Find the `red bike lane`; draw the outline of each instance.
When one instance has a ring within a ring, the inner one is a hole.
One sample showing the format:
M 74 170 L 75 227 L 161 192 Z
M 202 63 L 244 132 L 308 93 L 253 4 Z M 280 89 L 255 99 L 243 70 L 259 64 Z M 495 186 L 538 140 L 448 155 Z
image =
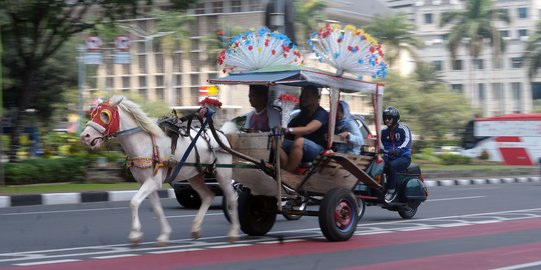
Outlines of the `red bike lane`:
M 541 218 L 533 218 L 485 224 L 481 224 L 444 228 L 356 236 L 345 242 L 328 242 L 324 240 L 305 240 L 294 242 L 256 244 L 245 246 L 188 251 L 182 251 L 164 254 L 146 254 L 139 256 L 111 259 L 90 259 L 85 261 L 29 266 L 20 266 L 6 269 L 30 270 L 99 269 L 112 269 L 125 270 L 144 269 L 163 270 L 235 264 L 246 262 L 258 263 L 256 261 L 271 260 L 275 261 L 285 258 L 331 253 L 350 252 L 357 252 L 363 255 L 363 249 L 378 248 L 384 250 L 395 246 L 428 243 L 436 241 L 441 241 L 473 238 L 480 239 L 517 232 L 526 232 L 533 235 L 541 235 Z M 531 239 L 523 243 L 512 243 L 483 249 L 430 256 L 420 256 L 413 258 L 382 262 L 365 263 L 348 267 L 342 267 L 342 269 L 474 269 L 488 269 L 541 261 L 541 238 Z

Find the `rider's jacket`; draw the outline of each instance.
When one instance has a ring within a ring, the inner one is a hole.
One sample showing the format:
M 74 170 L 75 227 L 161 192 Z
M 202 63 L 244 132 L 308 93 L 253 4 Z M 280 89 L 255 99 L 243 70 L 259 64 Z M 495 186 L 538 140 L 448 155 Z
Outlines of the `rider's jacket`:
M 411 158 L 411 132 L 407 126 L 399 122 L 397 126 L 392 130 L 388 127 L 382 130 L 381 141 L 383 146 L 385 150 L 396 150 L 399 154 L 395 156 L 388 156 L 391 160 L 395 159 L 399 157 L 406 157 Z

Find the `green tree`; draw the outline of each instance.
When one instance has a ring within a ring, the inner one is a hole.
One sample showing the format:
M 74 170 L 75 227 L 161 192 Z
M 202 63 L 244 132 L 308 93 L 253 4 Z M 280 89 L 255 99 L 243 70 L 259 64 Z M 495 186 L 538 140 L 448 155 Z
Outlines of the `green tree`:
M 538 70 L 541 66 L 541 21 L 538 21 L 536 25 L 535 32 L 530 34 L 523 57 L 525 61 L 528 68 L 528 74 L 529 78 L 533 78 L 538 72 Z
M 410 128 L 414 134 L 420 135 L 421 139 L 431 139 L 437 141 L 443 140 L 447 134 L 457 134 L 459 131 L 471 117 L 471 109 L 467 104 L 464 97 L 460 94 L 449 91 L 444 83 L 435 83 L 424 86 L 425 82 L 416 80 L 415 74 L 410 77 L 405 77 L 401 76 L 396 72 L 391 71 L 386 79 L 385 89 L 384 106 L 396 106 L 401 112 L 401 118 Z
M 364 28 L 368 33 L 376 38 L 383 46 L 385 53 L 386 62 L 391 66 L 398 58 L 402 51 L 407 51 L 414 57 L 416 57 L 416 48 L 419 48 L 423 46 L 422 42 L 414 36 L 413 32 L 416 27 L 411 21 L 409 21 L 404 13 L 400 13 L 396 15 L 384 16 L 377 16 Z
M 18 143 L 24 119 L 23 114 L 28 109 L 48 103 L 40 98 L 47 97 L 43 92 L 39 78 L 53 76 L 45 72 L 44 68 L 48 60 L 54 56 L 71 37 L 89 29 L 93 29 L 95 25 L 106 21 L 113 22 L 118 19 L 135 15 L 140 4 L 147 5 L 152 4 L 151 0 L 144 1 L 110 0 L 45 1 L 23 0 L 0 0 L 0 17 L 6 18 L 5 23 L 1 28 L 4 48 L 13 48 L 13 53 L 10 58 L 11 62 L 4 62 L 4 68 L 9 67 L 5 72 L 12 83 L 6 86 L 6 93 L 11 93 L 9 101 L 17 111 L 11 115 L 13 119 L 13 126 L 10 136 L 10 143 L 9 156 L 11 161 L 15 160 Z M 175 0 L 173 6 L 183 6 L 191 4 L 195 0 Z M 46 109 L 40 112 L 46 112 L 51 111 Z
M 422 85 L 420 90 L 423 92 L 429 92 L 435 88 L 439 84 L 444 84 L 443 75 L 441 72 L 436 71 L 433 65 L 428 63 L 419 61 L 417 64 L 414 74 L 416 81 L 420 82 Z
M 471 63 L 478 58 L 483 49 L 485 39 L 489 39 L 495 60 L 499 62 L 499 55 L 505 51 L 505 41 L 496 27 L 493 26 L 494 21 L 502 21 L 508 24 L 510 23 L 510 18 L 507 13 L 500 9 L 493 9 L 493 5 L 491 0 L 467 0 L 465 10 L 453 11 L 442 13 L 440 25 L 442 27 L 452 24 L 449 32 L 447 45 L 451 55 L 452 59 L 456 59 L 456 54 L 459 47 L 465 46 L 471 59 Z M 469 75 L 471 93 L 473 93 L 474 70 L 471 64 Z
M 324 21 L 326 18 L 323 12 L 327 5 L 321 0 L 294 0 L 295 14 L 295 21 L 297 25 L 297 37 L 300 37 L 298 43 L 301 44 L 305 43 L 312 33 L 318 30 L 318 23 Z

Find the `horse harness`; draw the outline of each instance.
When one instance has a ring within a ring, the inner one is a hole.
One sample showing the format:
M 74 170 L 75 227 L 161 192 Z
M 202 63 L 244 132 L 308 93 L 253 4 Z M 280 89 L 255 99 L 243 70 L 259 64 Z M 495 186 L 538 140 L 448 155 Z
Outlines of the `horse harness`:
M 167 136 L 171 137 L 171 155 L 169 159 L 163 160 L 160 158 L 159 149 L 154 135 L 150 134 L 152 145 L 152 157 L 126 157 L 126 164 L 127 168 L 134 167 L 144 169 L 153 167 L 153 176 L 156 175 L 160 168 L 168 168 L 166 179 L 168 179 L 171 173 L 173 167 L 177 165 L 178 161 L 174 159 L 177 142 L 179 136 L 194 138 L 190 134 L 192 119 L 197 118 L 202 122 L 201 118 L 195 113 L 185 116 L 179 118 L 173 109 L 173 116 L 163 118 L 157 123 Z M 111 105 L 108 99 L 98 105 L 91 114 L 90 120 L 86 125 L 94 128 L 104 136 L 95 139 L 109 140 L 113 138 L 127 135 L 143 131 L 141 127 L 132 128 L 127 130 L 119 131 L 120 121 L 117 105 Z M 196 161 L 195 165 L 200 173 L 212 172 L 215 169 L 216 157 L 215 151 L 210 147 L 210 139 L 206 131 L 202 135 L 215 157 L 214 162 L 203 167 L 200 162 L 200 156 L 197 148 L 195 145 Z M 187 126 L 182 126 L 183 122 L 187 122 Z

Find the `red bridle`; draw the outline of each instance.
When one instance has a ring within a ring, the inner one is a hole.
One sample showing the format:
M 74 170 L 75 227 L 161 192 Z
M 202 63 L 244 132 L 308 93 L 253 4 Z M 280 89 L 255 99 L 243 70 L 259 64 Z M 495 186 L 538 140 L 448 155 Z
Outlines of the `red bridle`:
M 109 99 L 99 104 L 93 111 L 90 116 L 90 120 L 86 125 L 92 127 L 102 134 L 104 138 L 113 137 L 118 131 L 120 126 L 119 123 L 119 114 L 118 109 L 116 105 L 111 105 Z

